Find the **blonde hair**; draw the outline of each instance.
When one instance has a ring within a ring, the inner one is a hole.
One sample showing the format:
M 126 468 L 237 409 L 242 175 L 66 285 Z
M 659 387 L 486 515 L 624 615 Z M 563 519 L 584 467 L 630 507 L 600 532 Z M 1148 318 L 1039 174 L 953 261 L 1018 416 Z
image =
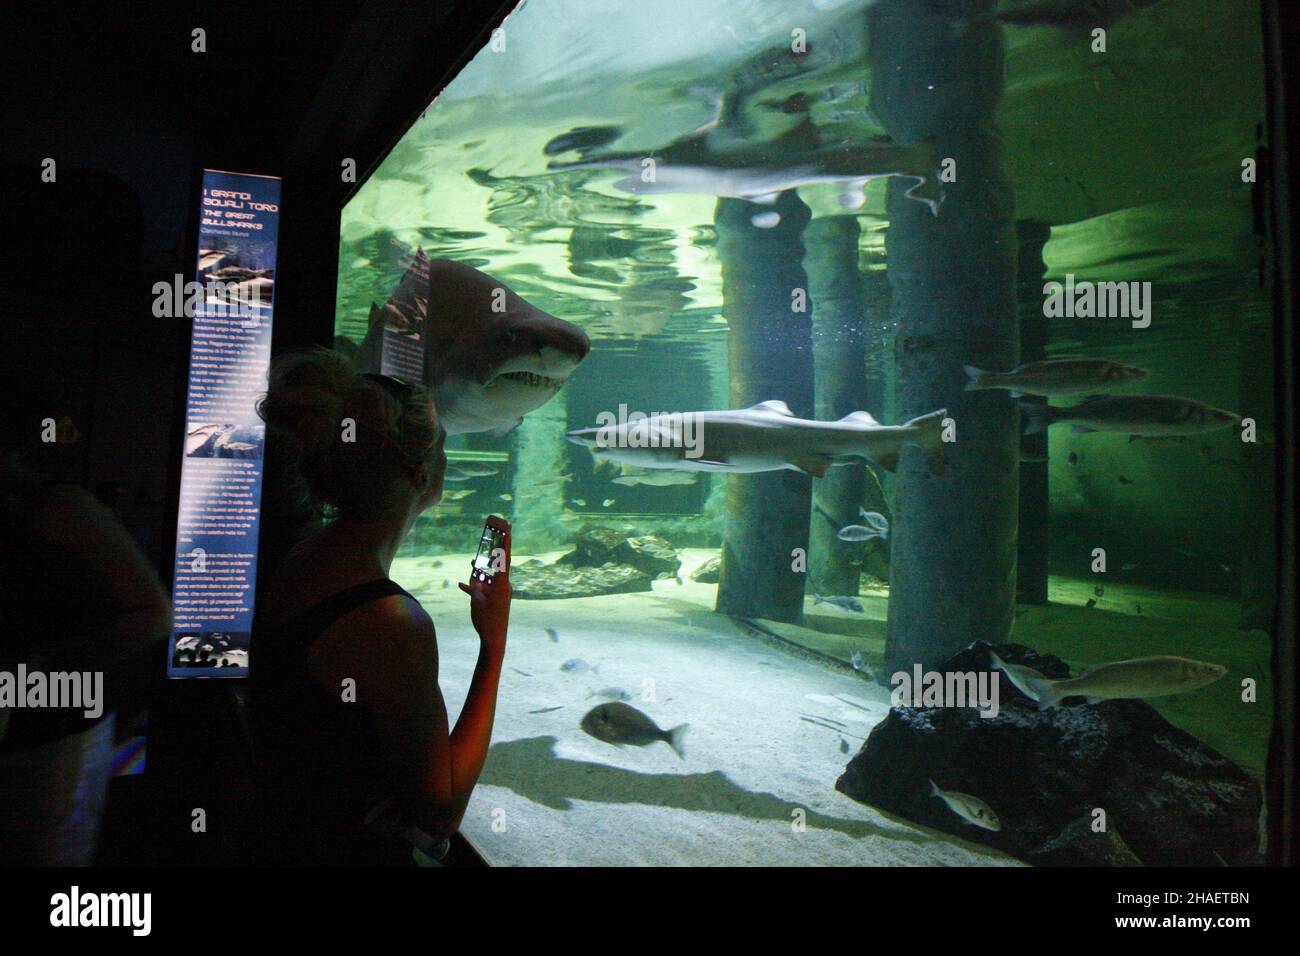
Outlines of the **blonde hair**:
M 362 375 L 338 352 L 322 348 L 287 356 L 272 366 L 266 395 L 256 407 L 268 427 L 268 453 L 283 453 L 289 458 L 289 473 L 302 482 L 304 492 L 317 512 L 370 520 L 385 514 L 400 498 L 413 470 L 423 464 L 431 466 L 430 481 L 440 482 L 446 466 L 441 449 L 443 433 L 428 391 L 418 385 L 405 386 L 395 380 Z

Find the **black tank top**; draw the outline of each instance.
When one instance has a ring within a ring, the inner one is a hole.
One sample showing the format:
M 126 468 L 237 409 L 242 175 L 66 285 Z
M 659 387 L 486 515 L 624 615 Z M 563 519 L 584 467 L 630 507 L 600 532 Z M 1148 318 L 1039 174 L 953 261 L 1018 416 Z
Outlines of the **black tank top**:
M 367 811 L 383 793 L 385 782 L 379 741 L 367 703 L 343 701 L 342 690 L 326 691 L 310 676 L 307 657 L 314 641 L 347 613 L 365 604 L 393 595 L 411 595 L 386 577 L 347 588 L 260 635 L 252 655 L 249 687 L 253 754 L 258 783 L 258 805 L 252 817 L 250 861 L 278 865 L 410 865 L 412 848 L 402 842 L 370 833 L 362 823 Z

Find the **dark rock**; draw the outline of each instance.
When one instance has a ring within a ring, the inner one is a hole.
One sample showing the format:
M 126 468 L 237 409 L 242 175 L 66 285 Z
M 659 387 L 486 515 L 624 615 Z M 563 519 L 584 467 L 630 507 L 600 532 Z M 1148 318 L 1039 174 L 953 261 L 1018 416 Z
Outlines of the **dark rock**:
M 1069 825 L 1056 836 L 1027 855 L 1026 859 L 1035 865 L 1056 866 L 1137 866 L 1143 865 L 1125 843 L 1115 827 L 1108 822 L 1106 830 L 1100 833 L 1093 829 L 1093 817 L 1089 815 L 1081 817 Z
M 657 536 L 647 535 L 628 538 L 618 552 L 618 560 L 648 573 L 653 578 L 676 578 L 682 562 L 676 552 L 666 540 Z
M 586 525 L 576 534 L 574 550 L 558 559 L 556 563 L 571 565 L 578 567 L 600 567 L 609 562 L 619 560 L 618 552 L 626 540 L 626 536 L 617 530 L 593 525 Z
M 1040 711 L 999 672 L 999 714 L 992 718 L 980 718 L 978 709 L 895 707 L 875 729 L 836 783 L 837 789 L 855 799 L 916 822 L 1026 858 L 1059 864 L 1092 862 L 1099 854 L 1125 858 L 1117 845 L 1096 848 L 1068 828 L 1098 808 L 1105 810 L 1107 829 L 1123 835 L 1123 844 L 1142 864 L 1212 866 L 1258 864 L 1259 787 L 1242 769 L 1201 741 L 1171 725 L 1150 705 L 1135 699 L 1068 705 Z M 930 778 L 943 788 L 971 794 L 987 802 L 1002 821 L 1002 830 L 994 833 L 967 824 L 930 793 Z M 1054 678 L 1069 676 L 1065 663 L 1017 644 L 995 647 L 1005 662 L 1023 664 Z M 989 671 L 988 643 L 979 642 L 951 657 L 939 671 Z
M 651 577 L 640 569 L 611 562 L 599 567 L 585 567 L 577 568 L 557 563 L 548 565 L 534 559 L 513 566 L 510 575 L 513 597 L 529 600 L 556 599 L 651 591 Z
M 720 555 L 707 560 L 694 571 L 690 576 L 692 580 L 701 583 L 718 583 L 720 577 L 721 563 Z
M 676 577 L 681 563 L 677 553 L 665 539 L 649 535 L 629 538 L 617 530 L 587 524 L 577 533 L 573 551 L 556 560 L 556 564 L 577 567 L 601 567 L 610 563 L 626 565 L 639 569 L 654 579 Z

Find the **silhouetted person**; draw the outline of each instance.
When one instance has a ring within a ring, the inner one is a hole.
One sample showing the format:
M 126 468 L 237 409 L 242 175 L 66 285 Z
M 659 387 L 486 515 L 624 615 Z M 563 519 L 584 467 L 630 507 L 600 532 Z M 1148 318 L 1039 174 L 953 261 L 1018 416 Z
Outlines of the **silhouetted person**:
M 28 673 L 102 675 L 101 715 L 88 718 L 83 707 L 18 708 L 0 721 L 0 863 L 30 865 L 86 865 L 92 859 L 108 783 L 116 709 L 139 706 L 148 661 L 162 665 L 162 643 L 170 630 L 170 605 L 156 574 L 115 516 L 89 492 L 70 484 L 46 482 L 26 466 L 12 445 L 0 451 L 0 671 L 16 674 L 21 663 Z
M 283 556 L 261 593 L 250 662 L 253 736 L 261 793 L 254 819 L 254 847 L 263 862 L 286 864 L 411 863 L 411 828 L 439 843 L 456 831 L 487 754 L 505 645 L 510 599 L 508 573 L 461 588 L 471 595 L 471 617 L 481 641 L 479 660 L 460 718 L 452 730 L 438 685 L 438 655 L 434 624 L 417 601 L 388 577 L 392 559 L 418 517 L 440 500 L 446 464 L 442 430 L 426 390 L 388 378 L 356 374 L 340 355 L 319 351 L 277 362 L 259 412 L 268 424 L 268 454 L 291 452 L 293 467 L 281 470 L 300 479 L 299 510 L 329 511 L 329 520 L 312 528 Z M 295 505 L 276 489 L 282 508 Z

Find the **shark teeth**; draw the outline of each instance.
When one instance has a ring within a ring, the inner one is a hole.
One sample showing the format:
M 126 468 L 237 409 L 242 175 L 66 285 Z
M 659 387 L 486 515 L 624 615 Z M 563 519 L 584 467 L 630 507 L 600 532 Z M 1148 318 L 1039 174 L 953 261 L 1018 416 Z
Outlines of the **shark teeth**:
M 533 387 L 555 389 L 559 389 L 563 383 L 561 380 L 551 378 L 527 371 L 519 371 L 517 372 L 504 373 L 496 377 L 500 379 L 506 379 L 522 383 Z

